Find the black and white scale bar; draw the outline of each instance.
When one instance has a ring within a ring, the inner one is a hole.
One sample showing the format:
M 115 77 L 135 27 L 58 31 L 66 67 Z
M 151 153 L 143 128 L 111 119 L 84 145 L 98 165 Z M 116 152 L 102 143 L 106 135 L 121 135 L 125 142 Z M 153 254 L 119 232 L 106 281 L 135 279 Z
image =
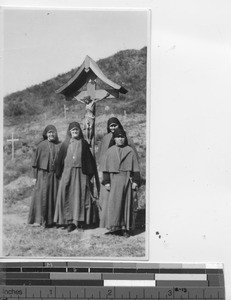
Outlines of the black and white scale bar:
M 144 288 L 138 287 L 89 287 L 49 286 L 23 286 L 25 287 L 17 286 L 0 286 L 0 292 L 1 298 L 5 299 L 16 298 L 21 300 L 26 299 L 76 299 L 199 299 L 225 299 L 225 295 L 224 288 L 204 287 L 142 287 Z
M 193 300 L 218 299 L 225 299 L 224 273 L 222 264 L 167 264 L 145 263 L 135 263 L 123 262 L 119 263 L 109 262 L 86 262 L 82 261 L 62 262 L 57 261 L 47 262 L 7 262 L 0 262 L 0 300 L 4 299 L 15 298 L 22 300 L 27 299 L 27 300 L 36 299 L 40 300 L 71 299 L 98 299 L 133 299 L 189 299 Z
M 177 274 L 169 273 L 171 274 L 163 273 L 154 274 L 148 273 L 149 274 L 137 273 L 76 273 L 61 273 L 57 272 L 49 273 L 40 273 L 13 272 L 0 272 L 0 285 L 41 285 L 43 286 L 48 285 L 52 286 L 65 285 L 81 286 L 85 284 L 93 286 L 134 286 L 138 285 L 149 286 L 173 286 L 177 285 L 188 286 L 218 286 L 224 287 L 224 276 L 219 274 Z
M 223 266 L 220 264 L 167 264 L 145 263 L 111 263 L 81 262 L 0 262 L 0 271 L 5 272 L 76 272 L 99 273 L 182 273 L 187 274 L 185 273 L 206 274 L 223 274 Z

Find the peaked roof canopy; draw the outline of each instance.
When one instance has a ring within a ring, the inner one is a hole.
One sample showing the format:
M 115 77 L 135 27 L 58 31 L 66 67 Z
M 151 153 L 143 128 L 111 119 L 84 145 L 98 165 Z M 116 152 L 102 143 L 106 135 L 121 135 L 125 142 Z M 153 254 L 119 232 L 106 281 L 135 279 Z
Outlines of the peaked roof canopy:
M 75 96 L 79 93 L 79 89 L 86 83 L 89 77 L 90 76 L 94 75 L 100 79 L 105 83 L 118 92 L 125 94 L 128 92 L 125 88 L 113 82 L 106 77 L 102 72 L 94 60 L 87 55 L 84 61 L 77 72 L 74 75 L 70 80 L 57 90 L 54 92 L 62 94 L 67 98 L 71 98 Z

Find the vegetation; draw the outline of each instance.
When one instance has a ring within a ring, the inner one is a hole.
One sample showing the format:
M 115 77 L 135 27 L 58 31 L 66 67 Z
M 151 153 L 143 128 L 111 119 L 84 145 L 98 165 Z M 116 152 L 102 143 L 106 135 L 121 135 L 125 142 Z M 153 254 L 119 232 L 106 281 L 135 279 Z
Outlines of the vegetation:
M 109 106 L 116 115 L 124 112 L 124 101 L 126 101 L 126 113 L 144 113 L 146 110 L 146 60 L 147 48 L 145 47 L 140 50 L 131 50 L 121 51 L 110 57 L 98 61 L 97 63 L 104 74 L 114 82 L 123 86 L 130 92 L 125 95 L 121 95 L 117 101 L 111 100 L 107 101 L 107 105 L 104 100 L 98 105 L 97 114 L 101 114 L 105 107 L 105 105 Z M 65 103 L 69 106 L 75 105 L 72 101 L 67 103 L 62 95 L 56 94 L 55 91 L 56 90 L 70 79 L 78 69 L 73 69 L 69 72 L 58 76 L 41 84 L 33 86 L 21 91 L 6 96 L 4 100 L 4 114 L 7 118 L 12 117 L 16 118 L 21 116 L 25 117 L 34 116 L 49 111 L 53 114 L 61 114 Z M 100 88 L 104 86 L 102 82 L 98 82 L 98 87 Z
M 37 143 L 41 140 L 42 132 L 46 125 L 51 124 L 56 126 L 60 140 L 64 140 L 68 124 L 74 120 L 83 124 L 85 111 L 83 104 L 72 101 L 67 102 L 62 95 L 56 94 L 55 90 L 68 81 L 77 70 L 73 68 L 70 72 L 58 76 L 41 84 L 30 87 L 25 90 L 8 95 L 4 100 L 4 135 L 3 140 L 4 178 L 4 230 L 3 235 L 4 255 L 11 256 L 79 256 L 132 257 L 141 257 L 145 255 L 145 238 L 143 234 L 132 237 L 125 242 L 124 237 L 108 236 L 96 230 L 83 233 L 76 232 L 70 235 L 60 230 L 54 229 L 45 230 L 41 228 L 34 228 L 27 225 L 27 219 L 33 188 L 31 165 L 31 159 Z M 141 169 L 142 183 L 138 193 L 139 209 L 143 212 L 145 208 L 146 196 L 145 182 L 146 176 L 146 47 L 140 50 L 131 50 L 121 51 L 110 57 L 98 61 L 97 63 L 105 75 L 113 81 L 125 87 L 129 92 L 115 100 L 105 100 L 97 102 L 96 117 L 96 145 L 95 150 L 97 155 L 98 146 L 103 136 L 106 132 L 106 122 L 112 116 L 118 117 L 126 131 L 133 140 L 139 154 L 139 160 Z M 19 141 L 15 143 L 15 155 L 12 160 L 11 144 L 6 140 L 10 138 L 12 132 Z M 67 117 L 65 120 L 63 107 L 64 103 L 68 108 Z M 97 87 L 102 88 L 104 83 L 98 82 Z
M 42 227 L 35 227 L 27 225 L 26 222 L 28 214 L 28 207 L 30 199 L 26 198 L 5 211 L 4 220 L 3 251 L 5 256 L 41 257 L 99 257 L 97 258 L 107 257 L 112 258 L 141 257 L 145 257 L 145 234 L 140 232 L 143 230 L 137 229 L 134 236 L 132 236 L 128 239 L 114 235 L 105 235 L 106 229 L 101 228 L 91 229 L 87 229 L 83 231 L 74 231 L 69 233 L 65 230 L 55 228 L 45 229 Z

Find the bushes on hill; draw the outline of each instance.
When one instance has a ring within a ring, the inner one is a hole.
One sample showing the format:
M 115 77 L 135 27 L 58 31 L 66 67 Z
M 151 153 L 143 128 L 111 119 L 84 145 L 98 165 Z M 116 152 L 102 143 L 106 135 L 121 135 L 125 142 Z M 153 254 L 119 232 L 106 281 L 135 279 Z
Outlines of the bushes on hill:
M 97 62 L 103 73 L 111 80 L 125 87 L 129 92 L 125 95 L 120 95 L 120 98 L 112 102 L 114 113 L 121 113 L 125 110 L 124 102 L 125 100 L 127 113 L 144 113 L 146 109 L 146 56 L 147 48 L 145 47 L 140 50 L 130 50 L 120 51 L 114 55 L 105 59 L 102 59 Z M 39 84 L 18 92 L 10 94 L 4 98 L 4 113 L 5 117 L 31 116 L 40 114 L 52 110 L 56 116 L 62 112 L 65 101 L 64 96 L 55 93 L 56 90 L 70 79 L 76 71 L 76 69 L 72 69 L 71 71 Z M 98 104 L 100 112 L 105 109 L 105 103 Z M 97 82 L 97 88 L 104 88 L 106 85 L 101 82 Z

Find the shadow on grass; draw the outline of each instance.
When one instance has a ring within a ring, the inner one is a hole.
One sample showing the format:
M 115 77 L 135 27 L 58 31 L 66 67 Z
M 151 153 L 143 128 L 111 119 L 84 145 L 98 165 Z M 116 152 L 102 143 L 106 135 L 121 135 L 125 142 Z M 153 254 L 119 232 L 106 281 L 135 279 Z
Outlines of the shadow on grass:
M 131 237 L 132 236 L 135 236 L 140 234 L 144 232 L 145 232 L 145 226 L 141 226 L 143 227 L 136 228 L 130 232 Z
M 145 231 L 145 227 L 146 221 L 145 223 L 146 218 L 145 213 L 145 209 L 139 209 L 132 214 L 134 214 L 133 219 L 134 217 L 134 222 L 133 227 L 131 233 L 132 237 L 133 236 L 140 234 Z
M 145 209 L 140 209 L 133 213 L 134 223 L 130 231 L 129 232 L 130 236 L 135 236 L 140 234 L 144 232 L 145 232 Z M 121 236 L 123 235 L 123 231 L 121 230 L 116 230 L 114 231 L 109 231 L 104 234 L 107 235 Z

